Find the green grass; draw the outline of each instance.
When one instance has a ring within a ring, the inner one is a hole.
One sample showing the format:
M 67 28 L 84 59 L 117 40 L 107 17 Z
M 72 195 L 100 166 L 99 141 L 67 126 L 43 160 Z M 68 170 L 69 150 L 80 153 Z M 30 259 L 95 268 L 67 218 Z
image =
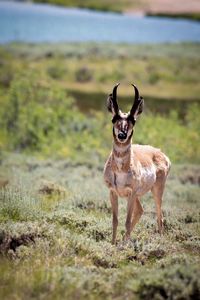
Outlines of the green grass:
M 87 116 L 78 110 L 75 105 L 72 98 L 68 96 L 63 88 L 61 88 L 54 82 L 37 79 L 40 75 L 36 72 L 26 72 L 26 77 L 22 74 L 13 81 L 6 96 L 2 98 L 1 115 L 1 142 L 0 146 L 3 151 L 22 151 L 29 153 L 42 154 L 43 156 L 66 157 L 74 161 L 83 163 L 91 161 L 94 165 L 105 160 L 106 155 L 111 147 L 112 125 L 108 113 L 98 112 L 94 112 Z M 199 138 L 198 134 L 199 122 L 199 105 L 195 104 L 188 107 L 184 122 L 180 120 L 175 110 L 171 111 L 169 115 L 165 116 L 148 112 L 142 116 L 136 127 L 136 131 L 133 138 L 135 143 L 148 144 L 152 144 L 163 149 L 169 156 L 173 162 L 190 162 L 195 163 L 200 161 L 199 152 Z
M 80 163 L 91 161 L 94 165 L 103 162 L 111 146 L 111 127 L 110 116 L 106 112 L 105 101 L 115 82 L 122 81 L 119 91 L 119 101 L 121 109 L 129 110 L 133 101 L 133 91 L 129 83 L 131 81 L 136 83 L 145 99 L 145 112 L 136 126 L 136 132 L 134 136 L 134 143 L 151 144 L 160 148 L 167 153 L 173 162 L 187 162 L 196 163 L 200 161 L 199 140 L 198 134 L 199 122 L 199 82 L 200 66 L 197 51 L 200 45 L 172 45 L 150 46 L 141 46 L 140 52 L 138 46 L 131 46 L 119 45 L 117 49 L 114 45 L 80 44 L 50 46 L 10 45 L 1 48 L 1 60 L 0 83 L 1 87 L 0 100 L 1 107 L 0 114 L 0 150 L 5 151 L 22 151 L 45 156 L 64 157 Z M 155 80 L 155 72 L 160 76 L 157 82 L 148 83 Z M 133 66 L 129 62 L 133 60 Z
M 103 11 L 107 11 L 122 12 L 124 9 L 129 8 L 137 8 L 141 6 L 142 1 L 140 0 L 133 0 L 135 1 L 127 0 L 120 0 L 116 1 L 112 0 L 103 0 L 99 1 L 89 0 L 43 0 L 34 0 L 34 2 L 46 3 L 72 7 L 86 8 Z
M 165 234 L 161 237 L 156 230 L 155 206 L 150 195 L 145 196 L 142 202 L 145 212 L 140 222 L 136 227 L 132 235 L 132 241 L 128 244 L 123 244 L 122 240 L 126 210 L 126 204 L 124 200 L 120 199 L 120 219 L 118 233 L 118 243 L 116 247 L 111 245 L 111 210 L 108 198 L 108 191 L 103 183 L 102 174 L 96 167 L 67 164 L 65 160 L 41 160 L 19 155 L 5 155 L 2 159 L 0 176 L 7 176 L 9 183 L 5 188 L 1 189 L 0 214 L 1 229 L 0 234 L 1 267 L 0 278 L 1 287 L 0 294 L 1 299 L 11 299 L 15 297 L 21 299 L 37 298 L 54 299 L 73 299 L 77 297 L 81 299 L 110 299 L 115 298 L 124 299 L 125 294 L 127 299 L 193 299 L 200 294 L 199 267 L 199 252 L 200 248 L 199 231 L 199 188 L 191 178 L 199 178 L 199 168 L 192 166 L 173 166 L 167 183 L 163 206 L 165 221 Z M 48 182 L 53 182 L 66 190 L 67 194 L 60 194 L 58 198 L 53 191 L 47 195 L 38 191 L 44 179 Z
M 14 44 L 0 47 L 0 180 L 0 299 L 7 299 L 155 299 L 197 299 L 200 293 L 199 254 L 200 246 L 199 233 L 199 164 L 200 160 L 199 137 L 199 48 L 199 44 L 169 45 L 146 45 L 142 46 L 82 44 L 58 45 L 26 45 Z M 118 80 L 123 82 L 119 90 L 120 107 L 128 111 L 133 100 L 132 88 L 127 84 L 131 81 L 136 82 L 145 98 L 146 110 L 137 123 L 133 139 L 134 143 L 151 144 L 160 148 L 169 156 L 172 162 L 172 169 L 167 183 L 163 206 L 165 221 L 165 233 L 163 237 L 157 233 L 154 203 L 150 195 L 146 195 L 142 201 L 145 213 L 133 233 L 131 242 L 125 245 L 122 241 L 126 211 L 126 201 L 120 199 L 120 221 L 116 247 L 111 245 L 111 208 L 108 199 L 108 192 L 102 178 L 103 167 L 112 145 L 112 129 L 111 116 L 106 112 L 105 101 L 114 84 Z
M 77 44 L 45 45 L 13 45 L 1 47 L 2 66 L 0 76 L 0 84 L 4 87 L 8 86 L 13 76 L 13 69 L 17 72 L 21 72 L 23 68 L 29 69 L 37 71 L 41 74 L 46 74 L 47 78 L 52 79 L 69 90 L 76 90 L 83 93 L 87 92 L 92 93 L 97 92 L 107 94 L 114 82 L 121 81 L 123 84 L 120 90 L 121 95 L 126 97 L 130 94 L 132 90 L 129 85 L 130 81 L 137 83 L 145 97 L 168 100 L 199 100 L 200 89 L 199 80 L 200 67 L 199 58 L 200 44 L 154 45 L 140 45 L 132 46 L 128 45 L 96 44 Z
M 163 17 L 182 18 L 190 19 L 198 21 L 200 20 L 200 16 L 199 12 L 188 12 L 184 13 L 180 11 L 179 12 L 169 11 L 163 12 L 162 10 L 154 13 L 151 11 L 152 1 L 138 0 L 120 0 L 116 1 L 112 0 L 103 0 L 99 1 L 89 0 L 33 0 L 34 2 L 45 3 L 64 6 L 71 7 L 76 7 L 89 9 L 101 11 L 110 11 L 119 13 L 126 12 L 136 12 L 140 11 L 146 15 Z
M 179 19 L 185 18 L 183 19 L 188 19 L 196 21 L 200 21 L 200 13 L 198 12 L 179 13 L 163 13 L 165 12 L 155 13 L 147 12 L 148 17 L 149 16 L 164 17 Z

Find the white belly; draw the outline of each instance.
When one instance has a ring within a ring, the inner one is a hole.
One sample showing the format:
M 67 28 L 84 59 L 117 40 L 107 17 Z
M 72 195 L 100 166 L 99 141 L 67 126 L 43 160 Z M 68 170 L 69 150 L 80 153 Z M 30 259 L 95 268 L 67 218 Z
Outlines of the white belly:
M 130 169 L 128 173 L 120 171 L 116 172 L 112 172 L 108 174 L 110 174 L 106 179 L 107 184 L 109 188 L 110 188 L 118 194 L 118 196 L 123 197 L 128 197 L 132 195 L 138 196 L 139 197 L 151 190 L 156 180 L 156 169 L 154 165 L 153 164 L 147 167 L 138 166 L 138 168 L 133 170 Z
M 136 193 L 139 195 L 142 195 L 149 191 L 153 186 L 156 180 L 156 169 L 154 165 L 150 165 L 152 166 L 146 167 L 141 169 L 140 177 L 139 186 Z

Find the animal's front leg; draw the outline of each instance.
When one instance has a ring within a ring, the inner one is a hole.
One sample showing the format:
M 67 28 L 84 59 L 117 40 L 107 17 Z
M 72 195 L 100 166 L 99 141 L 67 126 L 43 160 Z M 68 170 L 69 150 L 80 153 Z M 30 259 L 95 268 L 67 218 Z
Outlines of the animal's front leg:
M 110 190 L 110 200 L 112 208 L 112 226 L 113 230 L 112 237 L 112 244 L 116 244 L 117 227 L 118 225 L 118 197 L 116 193 L 114 191 Z

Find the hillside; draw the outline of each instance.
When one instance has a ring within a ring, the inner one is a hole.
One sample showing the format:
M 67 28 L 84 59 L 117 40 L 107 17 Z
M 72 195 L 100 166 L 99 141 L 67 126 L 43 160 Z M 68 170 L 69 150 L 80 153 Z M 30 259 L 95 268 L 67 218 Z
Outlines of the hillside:
M 102 1 L 87 0 L 32 0 L 35 2 L 41 2 L 46 3 L 66 6 L 71 7 L 77 7 L 93 9 L 98 10 L 120 12 L 126 13 L 133 14 L 131 13 L 142 15 L 157 15 L 161 16 L 182 17 L 195 19 L 199 20 L 200 16 L 200 2 L 197 0 L 186 1 L 178 0 L 175 1 L 171 0 L 120 0 L 116 1 L 110 0 L 100 0 Z

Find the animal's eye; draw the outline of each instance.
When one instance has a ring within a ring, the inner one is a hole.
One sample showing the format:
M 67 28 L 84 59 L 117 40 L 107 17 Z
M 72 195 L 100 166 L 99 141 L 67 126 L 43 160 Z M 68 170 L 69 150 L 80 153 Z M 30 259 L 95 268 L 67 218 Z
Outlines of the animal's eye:
M 120 120 L 120 116 L 119 115 L 115 115 L 112 120 L 113 125 L 116 121 Z

